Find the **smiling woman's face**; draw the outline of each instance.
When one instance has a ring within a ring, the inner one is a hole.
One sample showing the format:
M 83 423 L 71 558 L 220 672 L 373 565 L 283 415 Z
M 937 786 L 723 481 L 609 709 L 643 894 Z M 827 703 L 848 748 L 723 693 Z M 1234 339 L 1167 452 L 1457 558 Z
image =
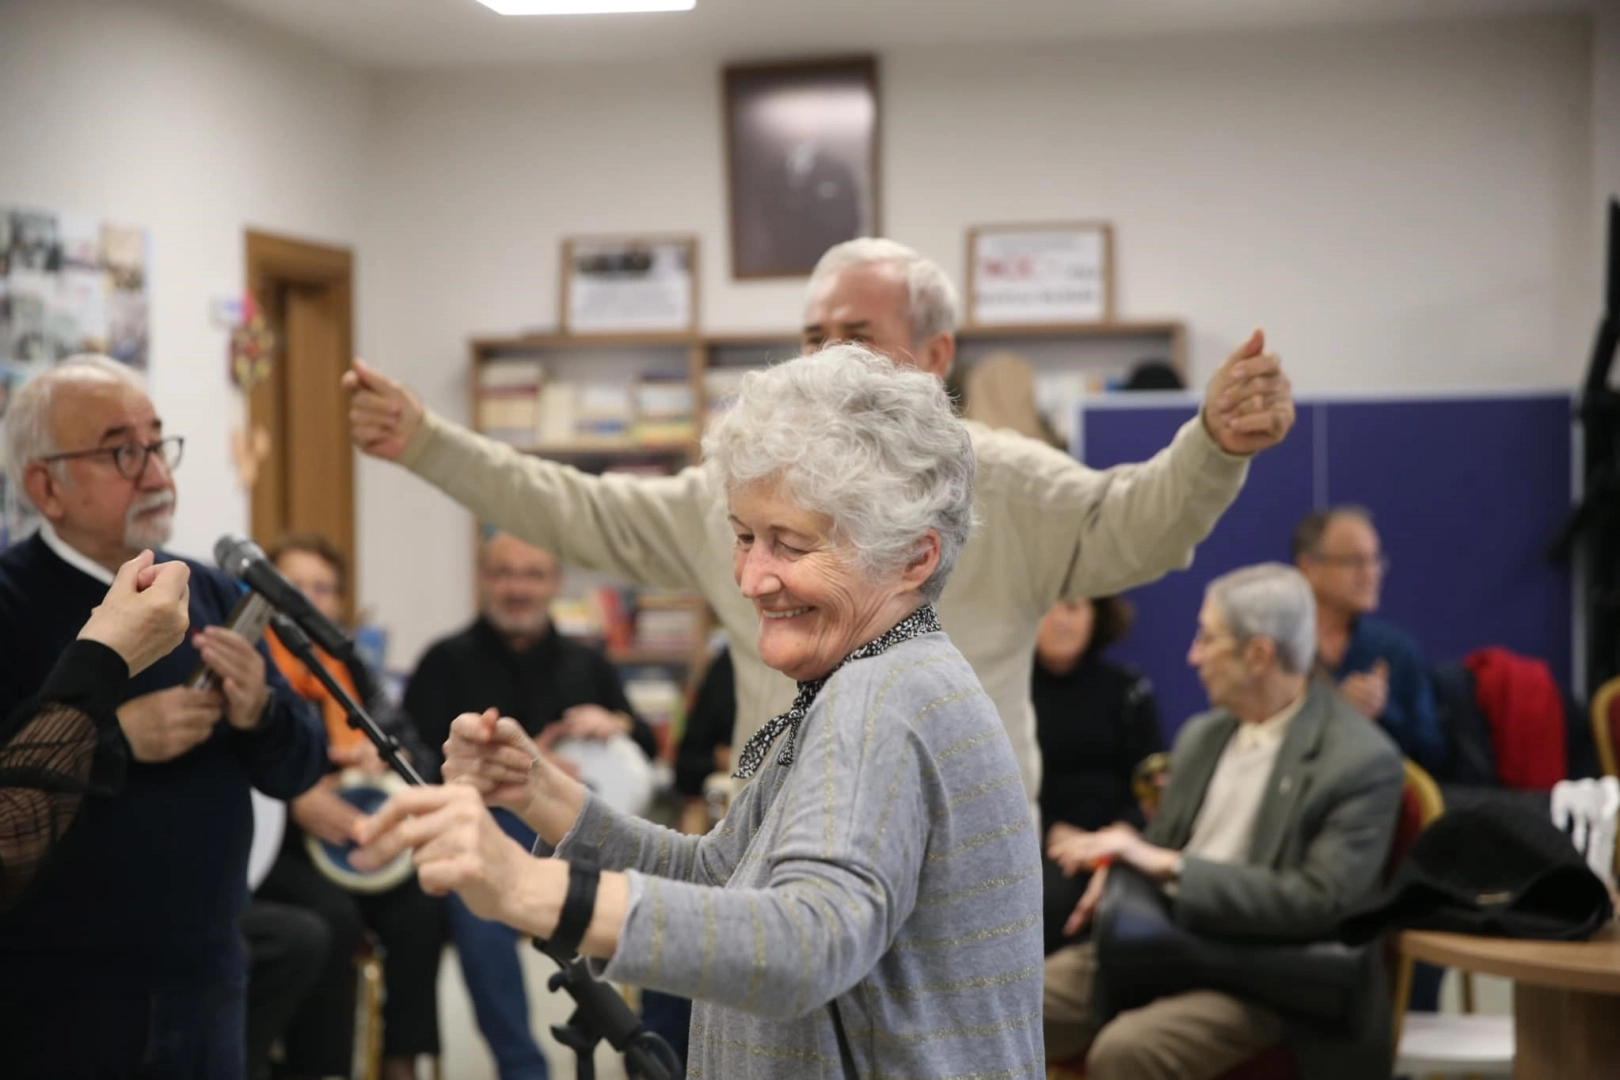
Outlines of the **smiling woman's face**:
M 868 582 L 849 547 L 835 540 L 832 519 L 793 503 L 780 484 L 757 483 L 731 492 L 730 521 L 735 537 L 733 556 L 735 580 L 761 616 L 756 645 L 765 664 L 801 682 L 825 676 L 853 650 L 885 632 L 918 606 L 921 593 L 900 574 L 883 583 Z

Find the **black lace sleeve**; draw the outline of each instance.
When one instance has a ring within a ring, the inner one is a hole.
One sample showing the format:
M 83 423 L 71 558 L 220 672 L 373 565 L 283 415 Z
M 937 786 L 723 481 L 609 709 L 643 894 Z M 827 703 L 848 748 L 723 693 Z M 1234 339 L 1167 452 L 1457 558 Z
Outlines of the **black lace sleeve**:
M 0 912 L 14 906 L 47 865 L 55 848 L 72 826 L 87 795 L 116 795 L 123 787 L 126 745 L 117 723 L 116 708 L 129 673 L 119 654 L 99 643 L 79 641 L 65 651 L 39 694 L 0 725 Z

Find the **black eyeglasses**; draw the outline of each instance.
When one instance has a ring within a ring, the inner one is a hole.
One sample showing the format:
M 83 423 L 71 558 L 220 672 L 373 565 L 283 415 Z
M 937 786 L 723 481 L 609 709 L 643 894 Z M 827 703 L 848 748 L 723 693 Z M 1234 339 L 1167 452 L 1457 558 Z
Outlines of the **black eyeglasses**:
M 130 480 L 137 480 L 144 474 L 150 458 L 155 455 L 171 471 L 177 468 L 183 455 L 184 436 L 169 436 L 146 444 L 131 442 L 112 447 L 104 447 L 52 454 L 37 459 L 46 462 L 103 456 L 109 456 L 120 475 Z

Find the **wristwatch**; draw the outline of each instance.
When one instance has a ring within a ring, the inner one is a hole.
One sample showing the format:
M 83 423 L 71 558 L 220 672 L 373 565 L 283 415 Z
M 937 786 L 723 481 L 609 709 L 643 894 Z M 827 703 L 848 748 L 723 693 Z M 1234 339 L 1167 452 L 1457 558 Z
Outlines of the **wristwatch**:
M 1172 882 L 1179 883 L 1182 877 L 1186 861 L 1184 855 L 1178 854 L 1171 865 L 1169 879 Z

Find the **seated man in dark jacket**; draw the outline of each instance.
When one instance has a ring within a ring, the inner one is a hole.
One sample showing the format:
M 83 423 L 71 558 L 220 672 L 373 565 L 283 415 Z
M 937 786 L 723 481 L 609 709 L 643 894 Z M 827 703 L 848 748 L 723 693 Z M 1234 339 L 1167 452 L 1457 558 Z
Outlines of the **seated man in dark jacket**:
M 422 657 L 405 693 L 405 708 L 429 746 L 442 747 L 457 714 L 493 707 L 519 723 L 547 753 L 563 739 L 605 741 L 629 738 L 648 759 L 656 754 L 656 739 L 647 724 L 633 714 L 614 666 L 600 651 L 559 634 L 548 616 L 562 579 L 559 564 L 549 553 L 499 533 L 482 546 L 479 569 L 480 616 L 471 626 L 432 645 Z M 448 899 L 449 922 L 480 1028 L 495 1056 L 501 1080 L 544 1080 L 546 1062 L 531 1032 L 528 1006 L 513 929 L 475 916 L 456 895 Z M 499 809 L 493 814 L 507 832 L 529 847 L 535 836 L 516 816 Z
M 1346 705 L 1328 682 L 1311 679 L 1315 648 L 1315 610 L 1309 586 L 1294 568 L 1271 564 L 1239 570 L 1210 583 L 1189 657 L 1215 709 L 1186 722 L 1175 743 L 1169 783 L 1159 810 L 1143 836 L 1123 825 L 1071 836 L 1056 856 L 1061 864 L 1099 868 L 1066 929 L 1072 933 L 1090 922 L 1112 862 L 1125 862 L 1167 890 L 1177 921 L 1197 934 L 1271 942 L 1302 942 L 1332 938 L 1342 917 L 1374 888 L 1392 841 L 1403 780 L 1401 756 L 1385 734 Z M 1377 969 L 1371 967 L 1356 1032 L 1337 1039 L 1291 1024 L 1268 1008 L 1211 990 L 1166 996 L 1100 1025 L 1091 1008 L 1095 947 L 1089 942 L 1064 948 L 1047 959 L 1045 1013 L 1047 1054 L 1056 1060 L 1088 1049 L 1088 1074 L 1092 1079 L 1211 1078 L 1286 1039 L 1304 1076 L 1329 1080 L 1389 1075 L 1389 1009 L 1383 1005 Z

